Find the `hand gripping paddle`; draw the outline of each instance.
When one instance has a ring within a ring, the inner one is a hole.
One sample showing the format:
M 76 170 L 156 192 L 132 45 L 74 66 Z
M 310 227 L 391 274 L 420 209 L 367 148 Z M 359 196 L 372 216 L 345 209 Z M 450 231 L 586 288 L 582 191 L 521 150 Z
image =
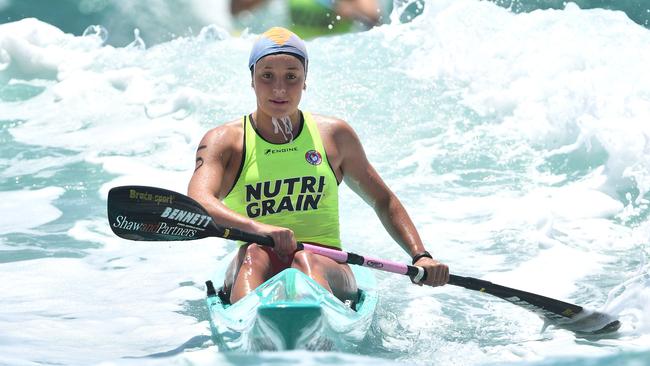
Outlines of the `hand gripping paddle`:
M 108 196 L 108 218 L 111 229 L 119 237 L 131 240 L 144 241 L 169 241 L 192 240 L 214 237 L 245 241 L 273 247 L 272 238 L 221 226 L 215 221 L 199 203 L 187 196 L 176 192 L 154 187 L 140 186 L 122 186 L 111 189 Z M 618 330 L 621 324 L 615 317 L 605 313 L 586 309 L 580 306 L 539 295 L 503 286 L 475 278 L 458 276 L 451 274 L 449 284 L 489 294 L 534 312 L 550 324 L 583 335 L 589 335 L 609 333 Z M 333 259 L 338 262 L 360 265 L 380 270 L 406 275 L 418 282 L 426 277 L 426 272 L 420 267 L 365 256 L 303 243 L 298 243 L 299 250 L 308 250 Z

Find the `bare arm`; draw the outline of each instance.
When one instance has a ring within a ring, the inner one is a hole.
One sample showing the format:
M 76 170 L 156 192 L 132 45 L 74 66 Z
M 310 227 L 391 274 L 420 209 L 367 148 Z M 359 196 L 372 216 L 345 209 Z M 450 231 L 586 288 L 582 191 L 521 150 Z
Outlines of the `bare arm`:
M 233 154 L 239 153 L 241 149 L 237 149 L 237 143 L 243 140 L 242 131 L 233 124 L 227 124 L 209 131 L 203 138 L 197 149 L 195 170 L 188 187 L 188 195 L 201 204 L 218 224 L 228 227 L 231 227 L 261 235 L 270 236 L 274 240 L 275 250 L 282 254 L 288 253 L 296 249 L 295 239 L 292 230 L 264 224 L 241 215 L 225 206 L 221 201 L 221 195 L 224 189 L 224 177 L 240 168 L 231 164 Z
M 254 221 L 244 217 L 231 210 L 222 203 L 219 196 L 221 191 L 225 173 L 233 153 L 234 147 L 232 141 L 236 139 L 237 131 L 230 126 L 225 125 L 209 131 L 200 142 L 196 154 L 196 167 L 188 187 L 188 195 L 200 203 L 216 221 L 223 225 L 249 231 L 254 230 Z
M 378 0 L 341 0 L 336 2 L 336 12 L 345 18 L 357 20 L 363 22 L 366 26 L 371 27 L 378 24 L 380 15 Z
M 232 15 L 237 15 L 242 12 L 246 10 L 250 10 L 255 8 L 261 5 L 266 0 L 231 0 L 230 8 Z
M 411 256 L 424 252 L 425 248 L 415 226 L 404 207 L 396 196 L 388 187 L 368 160 L 358 137 L 347 123 L 341 121 L 336 128 L 336 143 L 341 155 L 341 169 L 344 175 L 344 180 L 349 187 L 366 201 L 374 209 L 386 230 L 397 243 Z M 449 272 L 447 266 L 435 260 L 425 257 L 418 260 L 417 265 L 425 267 L 428 273 L 426 284 L 435 286 L 445 284 L 448 280 Z

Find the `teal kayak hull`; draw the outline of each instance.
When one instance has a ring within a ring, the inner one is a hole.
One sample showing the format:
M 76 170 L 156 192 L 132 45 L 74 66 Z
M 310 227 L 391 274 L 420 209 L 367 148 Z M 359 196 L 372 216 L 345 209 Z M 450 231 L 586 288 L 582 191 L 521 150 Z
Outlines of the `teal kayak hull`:
M 258 351 L 304 349 L 311 350 L 338 350 L 345 351 L 354 350 L 365 337 L 369 329 L 378 299 L 374 275 L 370 270 L 360 267 L 353 268 L 360 292 L 359 301 L 355 304 L 356 311 L 335 297 L 331 293 L 300 271 L 295 269 L 286 269 L 262 284 L 255 290 L 231 306 L 217 294 L 210 294 L 206 299 L 210 317 L 210 322 L 213 338 L 221 350 Z M 223 283 L 223 275 L 214 277 L 213 282 L 219 285 Z

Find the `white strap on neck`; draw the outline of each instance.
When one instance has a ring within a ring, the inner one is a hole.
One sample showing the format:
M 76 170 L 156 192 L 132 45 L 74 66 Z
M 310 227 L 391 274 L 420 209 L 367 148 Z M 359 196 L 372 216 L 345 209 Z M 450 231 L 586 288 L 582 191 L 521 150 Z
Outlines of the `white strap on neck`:
M 284 116 L 279 118 L 272 117 L 272 123 L 274 127 L 274 133 L 277 134 L 280 132 L 285 140 L 285 141 L 289 142 L 293 141 L 294 137 L 293 132 L 293 127 L 289 116 Z M 280 126 L 280 122 L 282 122 L 283 126 Z

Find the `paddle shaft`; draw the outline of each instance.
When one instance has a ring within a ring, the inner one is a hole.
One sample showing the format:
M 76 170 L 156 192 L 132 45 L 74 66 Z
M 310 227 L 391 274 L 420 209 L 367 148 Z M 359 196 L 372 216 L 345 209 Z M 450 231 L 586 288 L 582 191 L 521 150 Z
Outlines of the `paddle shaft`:
M 567 317 L 582 311 L 582 307 L 543 296 L 495 284 L 491 282 L 475 278 L 450 274 L 449 284 L 490 294 L 510 302 L 520 305 L 524 302 L 529 302 L 534 299 L 534 303 L 543 304 L 551 313 L 560 314 Z M 420 267 L 405 264 L 356 254 L 352 253 L 299 242 L 298 250 L 307 250 L 330 258 L 338 262 L 358 265 L 384 271 L 408 276 L 414 279 L 421 273 L 421 280 L 426 279 L 427 274 L 425 270 Z M 272 238 L 246 232 L 236 229 L 226 229 L 224 238 L 229 238 L 271 247 L 275 246 Z
M 223 227 L 215 223 L 207 211 L 197 202 L 191 198 L 179 193 L 155 187 L 137 186 L 124 186 L 111 189 L 108 198 L 108 216 L 111 228 L 116 235 L 126 239 L 143 241 L 165 241 L 192 240 L 210 237 L 218 237 L 254 243 L 267 246 L 274 246 L 271 238 L 250 233 L 237 229 Z M 583 312 L 582 307 L 543 296 L 495 284 L 475 278 L 450 275 L 449 284 L 490 294 L 532 311 L 550 320 L 559 321 L 570 319 Z M 419 282 L 426 278 L 426 272 L 420 267 L 390 261 L 299 242 L 298 248 L 308 250 L 331 258 L 338 262 L 365 266 L 371 268 L 409 276 L 415 282 Z
M 340 263 L 346 263 L 368 267 L 393 273 L 407 275 L 413 279 L 426 280 L 427 273 L 423 268 L 375 258 L 363 256 L 354 253 L 337 250 L 300 242 L 298 242 L 298 250 L 305 250 L 325 256 L 334 260 Z M 250 233 L 236 229 L 225 229 L 225 235 L 223 237 L 266 246 L 273 247 L 274 245 L 272 238 L 265 236 Z

